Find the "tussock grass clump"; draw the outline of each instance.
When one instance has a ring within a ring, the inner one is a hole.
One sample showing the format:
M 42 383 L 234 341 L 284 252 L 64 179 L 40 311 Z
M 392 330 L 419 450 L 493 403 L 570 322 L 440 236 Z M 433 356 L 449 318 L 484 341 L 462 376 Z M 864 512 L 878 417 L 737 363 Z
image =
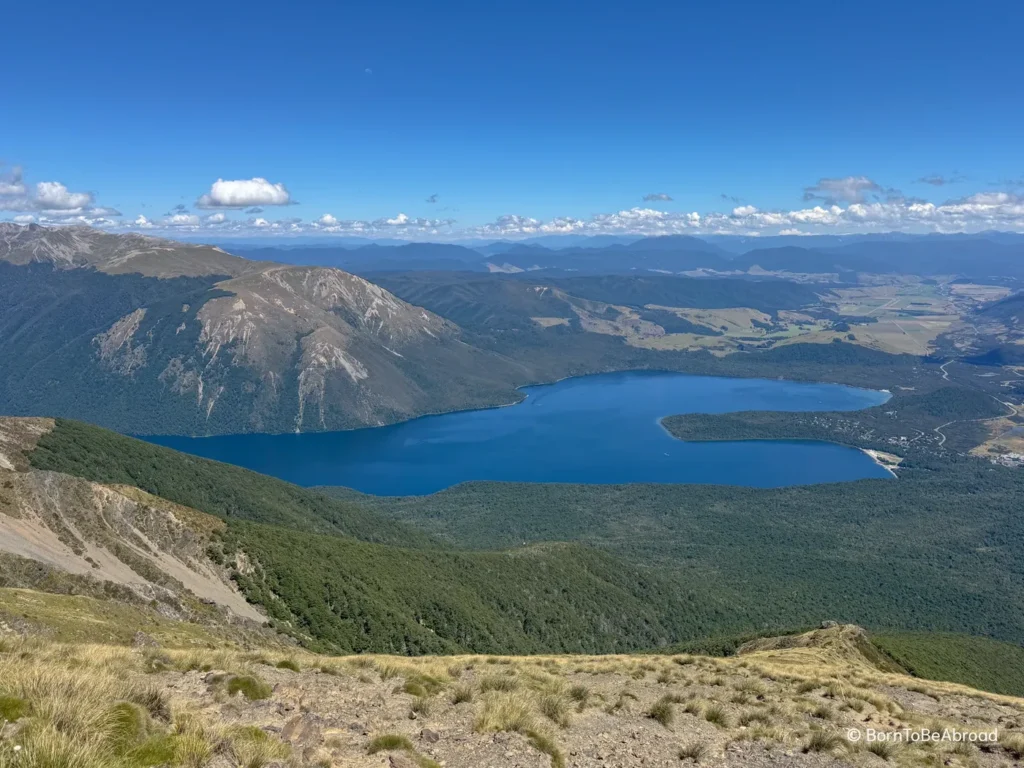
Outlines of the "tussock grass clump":
M 27 701 L 15 696 L 4 696 L 0 695 L 0 721 L 14 722 L 29 714 L 29 706 Z
M 799 683 L 796 687 L 796 692 L 799 694 L 803 694 L 811 692 L 820 687 L 820 682 L 808 680 Z
M 534 710 L 534 702 L 530 694 L 525 691 L 502 692 L 497 691 L 491 693 L 485 698 L 484 707 L 475 724 L 475 731 L 480 732 L 517 732 L 526 736 L 533 747 L 550 756 L 553 768 L 564 768 L 565 764 L 564 758 L 554 739 L 537 725 Z
M 767 692 L 765 685 L 757 680 L 747 678 L 740 681 L 734 686 L 735 690 L 748 694 L 755 697 L 762 696 Z
M 230 752 L 237 765 L 247 768 L 261 768 L 274 761 L 282 760 L 288 757 L 290 753 L 289 747 L 260 729 L 252 726 L 241 726 L 230 729 L 226 735 Z
M 474 698 L 474 690 L 472 686 L 463 684 L 453 688 L 450 698 L 450 702 L 454 705 L 462 703 L 472 702 Z
M 251 701 L 263 700 L 269 698 L 272 693 L 271 687 L 265 682 L 259 678 L 253 675 L 236 675 L 227 679 L 226 686 L 226 690 L 229 695 L 233 696 L 240 693 L 247 699 Z
M 524 692 L 498 692 L 485 698 L 484 707 L 475 724 L 475 729 L 479 732 L 493 732 L 510 731 L 523 733 L 534 728 L 535 722 L 532 698 Z
M 957 741 L 949 751 L 951 754 L 955 754 L 964 757 L 970 758 L 974 756 L 976 750 L 974 746 L 968 742 L 964 741 Z
M 590 690 L 587 686 L 580 684 L 576 684 L 569 687 L 568 696 L 574 701 L 581 704 L 585 704 L 588 701 L 591 694 Z
M 744 712 L 739 716 L 738 721 L 740 725 L 745 727 L 755 723 L 767 724 L 771 722 L 771 718 L 767 711 L 759 710 L 749 710 Z
M 281 659 L 275 666 L 279 669 L 288 670 L 296 673 L 301 672 L 301 667 L 298 662 L 293 659 Z
M 824 720 L 831 720 L 834 718 L 835 714 L 831 708 L 824 704 L 820 704 L 812 710 L 811 715 L 816 718 Z
M 645 713 L 647 717 L 657 721 L 666 728 L 670 727 L 674 719 L 674 709 L 673 702 L 667 697 L 662 697 L 649 708 Z
M 999 743 L 1008 753 L 1018 760 L 1024 758 L 1024 734 L 1018 733 L 1006 733 L 1000 738 Z
M 699 742 L 696 741 L 688 743 L 679 749 L 678 756 L 679 760 L 692 760 L 698 762 L 709 753 L 709 746 L 704 742 Z
M 534 731 L 529 731 L 526 735 L 532 746 L 541 752 L 548 755 L 551 759 L 552 768 L 565 768 L 565 760 L 556 742 L 548 735 L 542 732 Z
M 393 751 L 414 751 L 413 745 L 409 738 L 400 734 L 382 734 L 373 738 L 367 747 L 367 754 L 372 755 L 382 752 Z
M 822 730 L 814 730 L 803 747 L 803 753 L 822 752 L 830 752 L 842 746 L 846 746 L 846 740 L 839 734 Z
M 888 741 L 874 741 L 866 746 L 867 751 L 887 761 L 896 756 L 899 751 L 899 747 L 897 743 Z
M 703 700 L 694 698 L 686 702 L 684 706 L 684 712 L 691 715 L 699 717 L 703 714 L 704 709 L 707 703 Z
M 718 704 L 712 704 L 705 708 L 703 713 L 705 720 L 721 728 L 726 728 L 730 727 L 730 721 L 725 708 Z
M 431 709 L 431 700 L 423 697 L 416 697 L 410 706 L 410 714 L 412 715 L 429 716 Z
M 481 678 L 479 685 L 481 692 L 486 693 L 492 691 L 499 691 L 508 692 L 516 690 L 519 686 L 519 682 L 515 677 L 507 676 L 494 675 Z
M 554 693 L 542 694 L 539 703 L 539 708 L 542 714 L 561 728 L 565 728 L 569 726 L 570 722 L 570 706 L 568 701 L 564 696 Z

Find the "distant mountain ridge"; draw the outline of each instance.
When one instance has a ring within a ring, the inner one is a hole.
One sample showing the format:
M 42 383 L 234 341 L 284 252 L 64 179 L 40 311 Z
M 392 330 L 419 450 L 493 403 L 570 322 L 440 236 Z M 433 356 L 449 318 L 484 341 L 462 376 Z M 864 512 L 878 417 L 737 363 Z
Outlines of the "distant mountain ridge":
M 457 243 L 358 244 L 325 242 L 318 245 L 275 245 L 261 248 L 243 247 L 238 251 L 249 258 L 340 267 L 364 275 L 393 271 L 515 271 L 570 272 L 583 274 L 688 273 L 747 273 L 757 269 L 782 273 L 854 275 L 858 273 L 936 275 L 959 275 L 978 279 L 998 275 L 1024 279 L 1024 235 L 996 232 L 973 235 L 908 235 L 904 234 L 776 236 L 761 237 L 668 235 L 659 237 L 551 236 L 512 241 Z

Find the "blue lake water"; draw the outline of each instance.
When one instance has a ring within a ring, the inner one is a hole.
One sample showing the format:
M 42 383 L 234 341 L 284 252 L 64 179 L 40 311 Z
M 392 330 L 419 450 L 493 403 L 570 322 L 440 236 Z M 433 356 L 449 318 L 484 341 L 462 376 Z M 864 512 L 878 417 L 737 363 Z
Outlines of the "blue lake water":
M 801 441 L 682 442 L 670 436 L 658 422 L 664 416 L 682 413 L 717 413 L 742 410 L 856 410 L 886 402 L 886 393 L 831 384 L 708 377 L 659 372 L 626 372 L 581 377 L 523 389 L 527 399 L 513 406 L 424 417 L 391 426 L 340 432 L 272 435 L 239 435 L 201 438 L 150 437 L 153 442 L 193 454 L 235 464 L 301 485 L 339 485 L 378 495 L 411 495 L 431 493 L 461 482 L 479 480 L 587 483 L 709 483 L 768 487 L 889 477 L 889 473 L 857 449 L 828 443 Z

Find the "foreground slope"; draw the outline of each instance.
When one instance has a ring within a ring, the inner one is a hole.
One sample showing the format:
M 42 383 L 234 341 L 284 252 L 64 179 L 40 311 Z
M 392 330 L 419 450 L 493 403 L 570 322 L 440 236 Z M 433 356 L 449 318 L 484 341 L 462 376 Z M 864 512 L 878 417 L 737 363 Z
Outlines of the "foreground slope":
M 278 647 L 182 646 L 69 644 L 7 635 L 0 640 L 0 708 L 10 722 L 0 737 L 0 765 L 73 765 L 82 768 L 137 768 L 160 765 L 220 768 L 230 766 L 389 766 L 393 768 L 492 768 L 704 765 L 713 766 L 877 766 L 882 765 L 1013 766 L 1024 756 L 1024 699 L 981 693 L 961 685 L 915 681 L 871 649 L 860 628 L 837 625 L 800 636 L 762 640 L 729 659 L 692 656 L 381 657 L 323 657 Z M 937 742 L 868 743 L 867 733 L 903 735 L 925 731 L 939 735 Z

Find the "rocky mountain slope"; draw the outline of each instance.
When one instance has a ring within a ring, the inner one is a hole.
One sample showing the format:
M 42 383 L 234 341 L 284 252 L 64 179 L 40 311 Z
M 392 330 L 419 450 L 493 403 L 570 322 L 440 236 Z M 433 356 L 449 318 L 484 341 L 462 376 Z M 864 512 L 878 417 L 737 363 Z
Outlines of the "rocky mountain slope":
M 225 530 L 225 524 L 216 518 L 147 494 L 131 486 L 106 486 L 60 473 L 31 470 L 24 455 L 55 425 L 47 419 L 0 419 L 0 568 L 2 584 L 59 585 L 62 581 L 66 589 L 98 593 L 107 591 L 130 603 L 159 603 L 165 615 L 189 619 L 208 612 L 203 606 L 216 606 L 225 617 L 233 616 L 262 624 L 266 618 L 243 598 L 225 571 L 211 562 L 206 553 L 212 536 Z
M 527 379 L 522 367 L 467 343 L 459 326 L 403 301 L 366 280 L 332 268 L 289 266 L 243 260 L 217 249 L 133 235 L 112 235 L 85 228 L 49 228 L 0 224 L 0 408 L 12 414 L 72 415 L 136 433 L 198 433 L 307 431 L 377 425 L 435 411 L 508 401 L 515 397 L 513 387 Z

